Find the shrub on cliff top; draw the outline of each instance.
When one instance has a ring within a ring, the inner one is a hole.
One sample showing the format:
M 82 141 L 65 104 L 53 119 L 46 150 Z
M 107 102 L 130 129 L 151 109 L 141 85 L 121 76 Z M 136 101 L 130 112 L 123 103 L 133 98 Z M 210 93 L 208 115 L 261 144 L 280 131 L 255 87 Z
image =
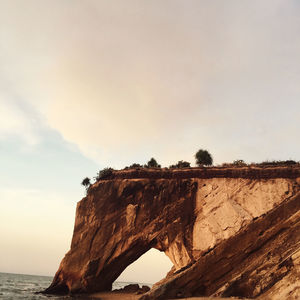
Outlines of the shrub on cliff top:
M 129 166 L 124 167 L 124 170 L 135 169 L 143 168 L 143 165 L 136 163 L 134 163 Z
M 213 161 L 213 159 L 210 153 L 206 150 L 201 149 L 197 151 L 195 155 L 196 163 L 199 166 L 208 166 L 212 165 Z
M 145 166 L 147 168 L 161 168 L 161 164 L 160 166 L 154 158 L 151 158 Z
M 274 165 L 278 166 L 291 165 L 297 164 L 297 162 L 293 160 L 287 160 L 283 161 L 279 160 L 268 161 L 268 160 L 257 164 L 257 165 L 264 166 L 270 166 Z
M 233 163 L 234 166 L 246 166 L 247 164 L 243 161 L 245 160 L 239 159 L 238 160 L 234 160 Z
M 143 166 L 142 165 L 137 163 L 132 163 L 134 164 L 131 164 L 128 168 L 132 169 L 133 168 L 142 168 Z
M 96 181 L 103 180 L 101 179 L 106 179 L 112 175 L 114 170 L 113 168 L 107 167 L 109 168 L 105 168 L 101 170 L 100 170 L 95 178 Z
M 169 168 L 188 168 L 190 167 L 190 163 L 186 161 L 181 160 L 179 161 L 178 162 L 178 163 L 174 165 L 170 165 Z

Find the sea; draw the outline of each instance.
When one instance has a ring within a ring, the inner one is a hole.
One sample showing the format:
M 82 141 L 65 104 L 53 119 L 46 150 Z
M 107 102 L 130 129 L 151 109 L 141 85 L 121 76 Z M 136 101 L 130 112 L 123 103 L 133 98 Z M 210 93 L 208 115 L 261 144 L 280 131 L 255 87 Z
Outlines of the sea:
M 20 299 L 29 300 L 68 300 L 92 300 L 92 297 L 84 296 L 57 296 L 38 294 L 37 293 L 47 288 L 51 283 L 54 277 L 43 276 L 29 275 L 6 273 L 0 273 L 0 299 L 11 300 L 22 300 Z M 113 282 L 113 290 L 122 288 L 127 285 L 135 282 Z M 140 283 L 139 282 L 140 286 L 145 283 Z M 144 284 L 146 285 L 151 286 L 150 284 Z

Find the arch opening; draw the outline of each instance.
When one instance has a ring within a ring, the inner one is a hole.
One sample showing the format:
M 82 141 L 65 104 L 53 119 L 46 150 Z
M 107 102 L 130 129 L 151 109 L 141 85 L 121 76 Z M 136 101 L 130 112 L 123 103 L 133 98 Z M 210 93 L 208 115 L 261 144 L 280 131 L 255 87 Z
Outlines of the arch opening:
M 127 267 L 115 281 L 113 284 L 113 289 L 117 289 L 128 284 L 134 283 L 145 284 L 151 286 L 155 283 L 164 278 L 173 266 L 173 264 L 165 253 L 153 248 L 152 248 L 142 255 L 135 261 Z

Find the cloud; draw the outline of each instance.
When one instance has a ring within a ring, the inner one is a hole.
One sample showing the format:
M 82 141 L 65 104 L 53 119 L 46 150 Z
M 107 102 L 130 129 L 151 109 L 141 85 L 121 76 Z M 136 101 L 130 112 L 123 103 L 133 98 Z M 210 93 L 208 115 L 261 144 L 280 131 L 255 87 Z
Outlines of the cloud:
M 82 152 L 100 163 L 121 167 L 136 160 L 142 163 L 152 155 L 165 164 L 181 159 L 190 160 L 199 147 L 209 148 L 214 153 L 218 162 L 234 159 L 241 155 L 250 160 L 265 159 L 268 153 L 277 150 L 277 156 L 283 156 L 284 149 L 276 146 L 275 140 L 282 137 L 296 149 L 298 144 L 290 135 L 292 122 L 299 124 L 295 112 L 299 106 L 299 42 L 300 24 L 294 2 L 279 1 L 232 1 L 224 3 L 217 1 L 180 1 L 148 2 L 132 1 L 115 4 L 98 1 L 73 1 L 71 7 L 69 1 L 27 1 L 11 1 L 2 5 L 1 26 L 3 65 L 4 75 L 27 102 L 34 106 L 47 121 L 48 125 L 61 133 L 65 139 L 78 145 Z M 288 155 L 300 155 L 295 150 Z M 278 124 L 279 119 L 284 121 L 284 126 Z
M 8 138 L 11 136 L 15 136 L 22 140 L 26 144 L 30 146 L 34 146 L 38 143 L 40 138 L 36 129 L 35 128 L 37 124 L 37 120 L 32 116 L 27 115 L 17 103 L 11 97 L 11 95 L 7 94 L 0 90 L 0 116 L 1 114 L 0 123 L 0 140 Z

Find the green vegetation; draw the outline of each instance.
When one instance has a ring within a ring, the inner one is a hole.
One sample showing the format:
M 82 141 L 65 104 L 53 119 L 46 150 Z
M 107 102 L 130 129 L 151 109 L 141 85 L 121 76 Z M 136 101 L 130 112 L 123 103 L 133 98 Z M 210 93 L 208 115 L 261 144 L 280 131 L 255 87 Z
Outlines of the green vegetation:
M 126 170 L 131 169 L 148 168 L 161 168 L 161 165 L 159 164 L 158 163 L 154 158 L 152 158 L 147 162 L 148 163 L 143 165 L 136 163 L 134 163 L 129 166 L 127 166 L 123 169 Z
M 124 170 L 133 169 L 139 169 L 145 167 L 143 165 L 136 163 L 134 163 L 129 166 L 124 167 Z
M 236 167 L 258 167 L 265 168 L 263 167 L 282 166 L 288 166 L 299 165 L 300 163 L 299 161 L 289 160 L 273 160 L 271 161 L 267 160 L 260 163 L 253 163 L 247 164 L 243 159 L 238 159 L 230 163 L 223 163 L 217 167 L 227 167 L 231 168 Z M 210 153 L 206 150 L 200 148 L 195 155 L 196 163 L 199 166 L 211 166 L 213 163 L 213 159 Z M 161 166 L 153 157 L 146 163 L 148 164 L 143 165 L 136 163 L 131 164 L 129 167 L 125 167 L 124 170 L 132 169 L 149 168 L 161 168 Z M 94 177 L 96 183 L 101 180 L 113 178 L 114 170 L 113 168 L 108 167 L 103 169 L 98 172 L 96 177 Z M 176 169 L 189 168 L 191 167 L 190 163 L 186 161 L 180 160 L 176 164 L 168 166 L 171 169 Z M 87 177 L 82 180 L 81 185 L 85 186 L 87 192 L 92 183 L 91 182 L 90 178 Z
M 86 193 L 88 193 L 88 190 L 91 185 L 90 178 L 87 177 L 83 179 L 81 183 L 81 185 L 85 186 L 86 190 Z
M 160 166 L 154 158 L 151 158 L 148 162 L 144 167 L 149 168 L 161 168 L 161 164 Z
M 273 161 L 267 160 L 259 163 L 255 163 L 253 162 L 248 164 L 246 163 L 242 160 L 236 160 L 232 162 L 234 163 L 224 163 L 220 166 L 225 167 L 240 167 L 244 166 L 253 167 L 262 167 L 281 166 L 291 166 L 300 163 L 293 160 L 271 160 Z
M 266 166 L 270 166 L 274 165 L 278 166 L 283 165 L 281 166 L 286 165 L 292 165 L 297 164 L 297 162 L 293 160 L 288 160 L 282 161 L 278 160 L 268 161 L 269 160 L 262 162 L 257 165 Z
M 142 168 L 143 166 L 142 165 L 137 163 L 133 163 L 133 164 L 128 167 L 128 168 L 132 169 L 133 168 Z
M 213 164 L 213 159 L 210 153 L 206 150 L 200 149 L 200 151 L 199 149 L 195 155 L 196 163 L 199 166 L 209 166 Z
M 81 185 L 85 186 L 87 190 L 91 184 L 90 182 L 90 178 L 87 177 L 83 179 L 81 183 Z
M 190 163 L 186 161 L 181 160 L 179 161 L 178 162 L 178 163 L 174 165 L 170 165 L 169 168 L 173 169 L 174 168 L 188 168 L 190 167 Z
M 238 160 L 234 160 L 233 163 L 234 166 L 246 166 L 247 164 L 243 161 L 245 160 L 240 159 Z
M 106 168 L 105 168 L 99 171 L 96 177 L 95 178 L 96 182 L 101 180 L 109 178 L 113 173 L 114 169 L 109 167 L 108 167 Z

